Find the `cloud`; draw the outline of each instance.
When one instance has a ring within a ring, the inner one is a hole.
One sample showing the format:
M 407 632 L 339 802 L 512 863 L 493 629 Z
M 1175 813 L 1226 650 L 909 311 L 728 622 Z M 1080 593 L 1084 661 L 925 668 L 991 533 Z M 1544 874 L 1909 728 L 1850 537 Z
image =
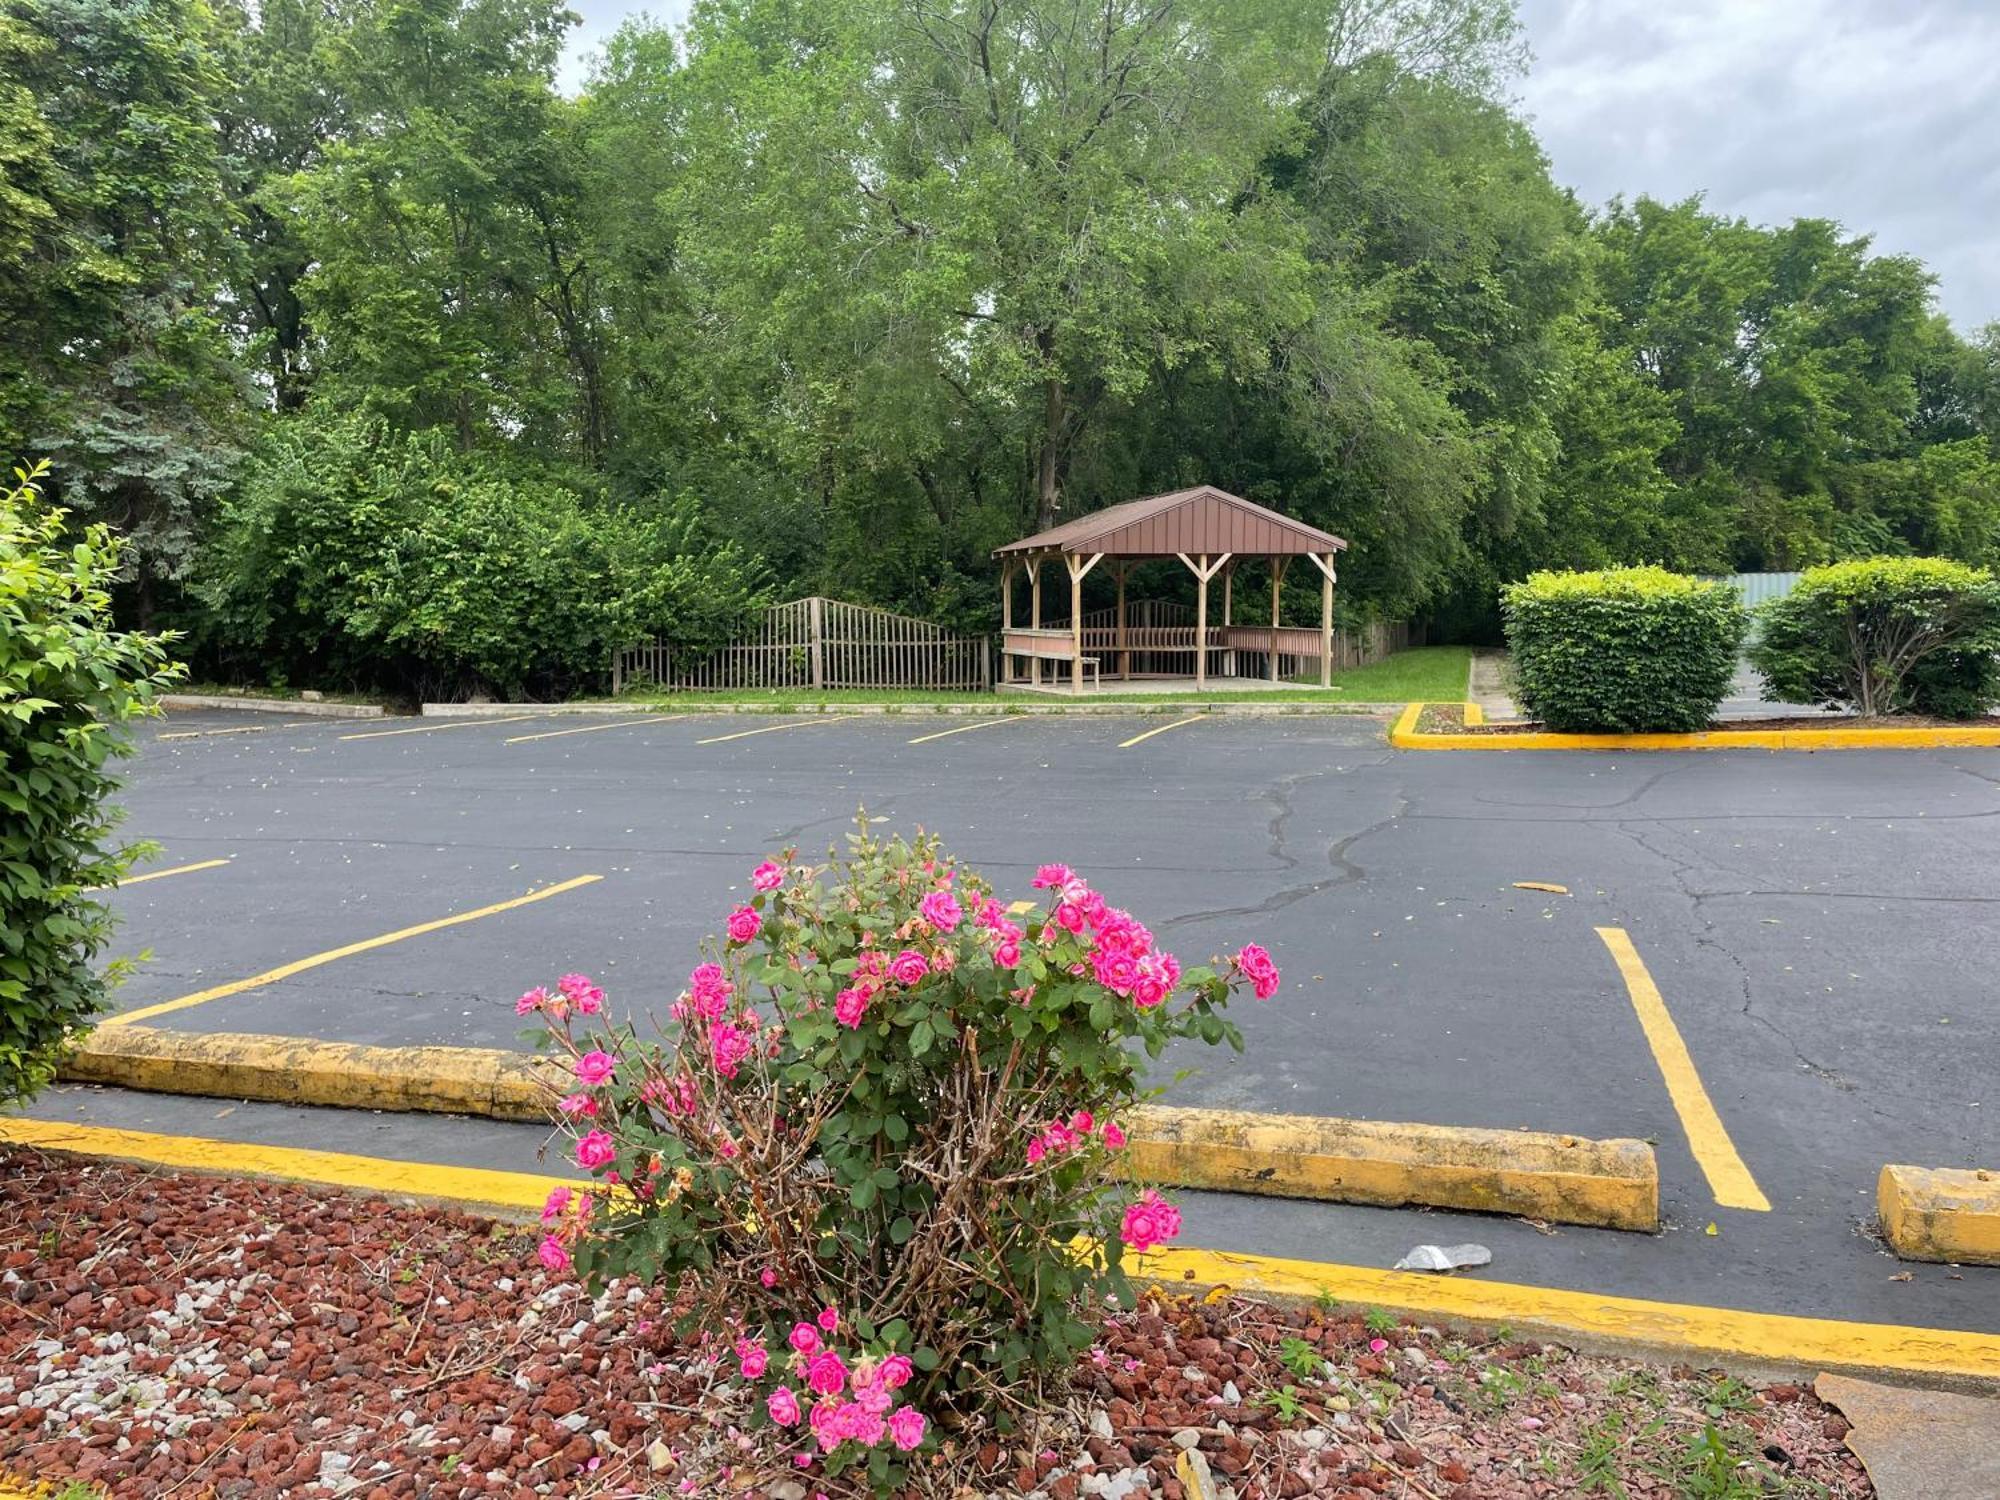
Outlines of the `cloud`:
M 1987 0 L 1672 0 L 1522 0 L 1521 17 L 1537 62 L 1517 91 L 1559 178 L 1593 204 L 1619 193 L 1675 199 L 1702 191 L 1713 209 L 1767 223 L 1808 216 L 1836 219 L 1851 233 L 1873 234 L 1876 249 L 1917 255 L 1939 276 L 1939 301 L 1962 329 L 2000 317 L 2000 152 L 1990 102 L 2000 91 L 2000 9 Z

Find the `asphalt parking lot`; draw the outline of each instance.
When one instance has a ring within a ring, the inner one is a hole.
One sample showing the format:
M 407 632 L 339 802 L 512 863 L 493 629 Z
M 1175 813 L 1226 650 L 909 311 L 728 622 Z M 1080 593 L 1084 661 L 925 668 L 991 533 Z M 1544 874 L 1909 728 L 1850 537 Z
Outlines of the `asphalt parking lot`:
M 1496 1279 L 1770 1312 L 2000 1332 L 2000 1270 L 1899 1267 L 1870 1236 L 1875 1175 L 1883 1164 L 2000 1166 L 2000 838 L 2000 750 L 1454 754 L 1391 751 L 1375 718 L 1202 717 L 685 716 L 357 722 L 196 711 L 144 728 L 125 797 L 131 834 L 159 840 L 163 853 L 116 895 L 124 953 L 151 952 L 118 1001 L 151 1025 L 378 1042 L 517 1046 L 516 994 L 572 968 L 598 975 L 623 1013 L 663 1009 L 763 854 L 791 842 L 823 850 L 863 809 L 892 829 L 931 828 L 1006 891 L 1025 898 L 1035 864 L 1062 859 L 1143 918 L 1186 961 L 1260 941 L 1285 969 L 1279 998 L 1239 1007 L 1248 1055 L 1191 1051 L 1169 1102 L 1654 1139 L 1667 1229 L 1652 1237 L 1457 1216 L 1187 1195 L 1190 1243 L 1317 1260 L 1384 1266 L 1418 1241 L 1488 1243 Z M 64 1087 L 33 1107 L 39 1117 L 532 1170 L 544 1131 L 485 1122 L 282 1109 Z M 1689 1114 L 1684 1077 L 1641 1021 L 1650 979 L 1714 1108 L 1713 1130 Z

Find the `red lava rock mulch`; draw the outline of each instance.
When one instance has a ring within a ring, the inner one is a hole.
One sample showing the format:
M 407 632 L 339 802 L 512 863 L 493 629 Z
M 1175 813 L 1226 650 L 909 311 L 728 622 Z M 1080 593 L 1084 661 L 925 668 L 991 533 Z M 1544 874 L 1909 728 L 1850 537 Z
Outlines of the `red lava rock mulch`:
M 85 1480 L 118 1497 L 661 1495 L 729 1492 L 714 1481 L 740 1409 L 711 1361 L 666 1336 L 658 1294 L 620 1286 L 595 1299 L 534 1263 L 532 1238 L 515 1225 L 302 1187 L 173 1174 L 5 1148 L 0 1154 L 0 1473 L 42 1480 Z M 1808 1391 L 1413 1326 L 1352 1309 L 1287 1308 L 1221 1293 L 1204 1299 L 1154 1295 L 1135 1313 L 1108 1319 L 1064 1406 L 1029 1446 L 983 1442 L 956 1470 L 982 1479 L 960 1495 L 1190 1500 L 1177 1466 L 1204 1462 L 1217 1496 L 1501 1500 L 1595 1492 L 1634 1497 L 1816 1495 L 1861 1500 L 1873 1491 L 1840 1440 L 1846 1424 Z M 801 1500 L 812 1491 L 793 1481 L 774 1488 L 778 1500 Z

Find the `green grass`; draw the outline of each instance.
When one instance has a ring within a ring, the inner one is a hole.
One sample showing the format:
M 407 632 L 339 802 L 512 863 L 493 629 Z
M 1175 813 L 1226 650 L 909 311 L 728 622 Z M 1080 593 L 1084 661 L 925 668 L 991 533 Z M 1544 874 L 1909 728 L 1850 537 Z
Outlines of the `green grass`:
M 1266 690 L 1230 688 L 1224 680 L 1197 695 L 1190 684 L 1184 694 L 1118 693 L 1090 694 L 1085 701 L 1167 709 L 1190 703 L 1316 703 L 1329 705 L 1402 703 L 1416 699 L 1463 700 L 1471 652 L 1464 646 L 1416 647 L 1367 666 L 1335 673 L 1332 693 L 1308 684 Z M 996 703 L 1009 708 L 1059 705 L 1069 700 L 1058 696 L 888 689 L 681 692 L 665 694 L 649 688 L 630 691 L 621 701 L 687 708 L 703 704 L 767 706 L 775 710 L 828 708 L 860 703 L 906 705 L 916 708 Z

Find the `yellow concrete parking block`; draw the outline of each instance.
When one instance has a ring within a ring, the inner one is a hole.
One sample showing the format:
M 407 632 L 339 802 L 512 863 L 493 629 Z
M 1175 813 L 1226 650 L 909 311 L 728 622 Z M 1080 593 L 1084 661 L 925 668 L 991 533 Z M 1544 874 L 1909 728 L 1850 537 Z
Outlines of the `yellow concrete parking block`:
M 1878 1177 L 1878 1208 L 1885 1237 L 1899 1258 L 1918 1261 L 2000 1266 L 2000 1171 L 1920 1168 L 1906 1165 L 1886 1165 Z
M 1564 1223 L 1649 1232 L 1659 1225 L 1658 1177 L 1653 1148 L 1639 1140 L 1595 1140 L 1547 1133 L 1150 1106 L 1135 1115 L 1122 1163 L 1135 1179 L 1182 1187 L 1393 1207 L 1409 1205 L 1530 1217 Z

